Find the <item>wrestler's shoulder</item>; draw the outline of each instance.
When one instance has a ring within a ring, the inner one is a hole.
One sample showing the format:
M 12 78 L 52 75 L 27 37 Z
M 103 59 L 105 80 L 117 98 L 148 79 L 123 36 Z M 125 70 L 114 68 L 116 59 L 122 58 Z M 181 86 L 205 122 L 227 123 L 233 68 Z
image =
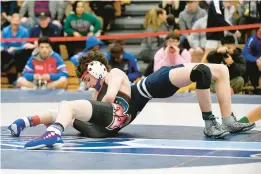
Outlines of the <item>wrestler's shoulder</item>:
M 123 71 L 118 68 L 114 68 L 112 69 L 111 69 L 110 73 L 116 74 L 120 75 L 118 74 L 125 74 Z

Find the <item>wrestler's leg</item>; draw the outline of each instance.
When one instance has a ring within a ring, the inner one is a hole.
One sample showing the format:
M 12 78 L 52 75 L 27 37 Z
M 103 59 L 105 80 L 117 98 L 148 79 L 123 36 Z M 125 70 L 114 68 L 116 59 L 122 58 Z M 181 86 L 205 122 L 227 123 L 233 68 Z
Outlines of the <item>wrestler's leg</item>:
M 202 111 L 203 119 L 206 120 L 206 128 L 212 128 L 213 123 L 210 122 L 214 120 L 211 107 L 210 90 L 209 90 L 212 77 L 216 82 L 216 90 L 217 96 L 219 103 L 222 116 L 222 121 L 223 125 L 227 130 L 231 132 L 235 132 L 246 131 L 251 129 L 256 126 L 253 124 L 241 124 L 237 122 L 231 110 L 231 100 L 229 78 L 229 73 L 227 67 L 223 65 L 215 64 L 198 65 L 194 64 L 189 64 L 183 68 L 178 68 L 171 70 L 169 76 L 170 76 L 170 80 L 172 84 L 178 87 L 182 87 L 187 84 L 193 82 L 197 82 L 197 89 L 196 91 L 198 99 L 199 104 Z M 223 136 L 224 132 L 218 128 L 215 135 L 218 135 L 215 137 Z M 210 130 L 211 134 L 213 130 Z M 222 136 L 220 134 L 223 132 Z
M 44 125 L 48 126 L 54 122 L 56 118 L 58 113 L 57 110 L 49 110 L 46 112 L 35 115 L 27 117 L 23 117 L 16 120 L 9 126 L 8 125 L 8 129 L 12 136 L 14 136 L 19 137 L 22 130 L 23 131 L 25 128 L 32 127 L 36 126 L 40 124 L 44 124 Z
M 239 121 L 243 123 L 253 123 L 259 120 L 261 120 L 261 106 L 259 106 L 249 112 L 246 116 L 241 118 Z
M 216 92 L 217 96 L 220 106 L 222 117 L 226 117 L 230 115 L 231 115 L 231 97 L 230 92 L 229 75 L 227 67 L 223 65 L 217 64 L 203 64 L 210 68 L 210 70 L 212 75 L 212 78 L 216 80 Z M 184 68 L 178 68 L 171 70 L 170 75 L 170 80 L 172 84 L 180 88 L 185 86 L 191 83 L 191 73 L 193 68 L 199 64 L 192 64 L 194 63 L 186 65 Z M 197 89 L 196 92 L 201 110 L 203 111 L 201 112 L 208 112 L 212 110 L 211 107 L 210 89 Z
M 102 126 L 106 127 L 110 125 L 114 120 L 113 112 L 113 108 L 112 104 L 108 103 L 97 102 L 85 100 L 77 100 L 73 101 L 64 101 L 60 103 L 58 115 L 55 123 L 48 127 L 45 133 L 40 137 L 25 144 L 25 148 L 30 149 L 38 149 L 44 147 L 59 147 L 63 145 L 63 141 L 62 140 L 61 135 L 65 128 L 71 124 L 73 119 L 76 119 L 82 121 L 91 121 Z

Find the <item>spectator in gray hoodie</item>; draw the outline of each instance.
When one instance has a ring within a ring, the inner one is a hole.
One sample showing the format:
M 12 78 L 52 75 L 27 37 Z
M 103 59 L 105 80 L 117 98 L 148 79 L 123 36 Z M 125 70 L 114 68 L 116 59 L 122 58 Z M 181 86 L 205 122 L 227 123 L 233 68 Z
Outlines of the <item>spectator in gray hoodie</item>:
M 187 1 L 187 3 L 186 7 L 179 15 L 179 26 L 180 30 L 183 30 L 192 29 L 193 24 L 199 19 L 203 17 L 207 14 L 207 12 L 199 7 L 199 2 L 197 1 Z M 188 38 L 188 34 L 184 34 L 183 36 L 185 37 L 181 38 L 181 42 L 183 42 L 185 38 Z
M 191 33 L 188 38 L 189 43 L 191 47 L 191 49 L 189 50 L 191 54 L 194 52 L 203 53 L 205 48 L 207 39 L 206 38 L 206 32 L 203 32 L 199 33 Z M 207 21 L 208 17 L 206 14 L 204 17 L 197 20 L 194 24 L 192 28 L 193 30 L 206 28 L 207 24 Z

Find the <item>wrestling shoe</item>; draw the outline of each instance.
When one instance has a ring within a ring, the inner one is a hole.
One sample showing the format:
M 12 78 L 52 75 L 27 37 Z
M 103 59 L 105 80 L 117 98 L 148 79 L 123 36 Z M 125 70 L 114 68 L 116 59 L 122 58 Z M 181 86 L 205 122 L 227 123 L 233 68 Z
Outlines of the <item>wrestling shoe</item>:
M 232 114 L 229 119 L 231 120 L 226 122 L 224 120 L 222 124 L 223 129 L 225 129 L 230 132 L 233 133 L 243 132 L 248 131 L 254 128 L 257 125 L 254 123 L 242 123 L 238 121 L 237 121 L 236 117 Z
M 40 149 L 45 147 L 52 148 L 59 148 L 63 146 L 64 144 L 63 139 L 62 141 L 61 135 L 58 134 L 53 131 L 46 131 L 43 135 L 37 138 L 30 141 L 24 145 L 25 148 L 29 150 L 35 150 Z
M 223 129 L 221 125 L 217 122 L 213 114 L 212 117 L 207 121 L 212 121 L 212 122 L 208 127 L 207 125 L 204 129 L 204 133 L 207 137 L 216 138 L 223 138 L 229 134 L 229 132 L 227 130 Z
M 8 131 L 10 132 L 12 136 L 19 137 L 21 132 L 26 128 L 26 124 L 24 120 L 25 119 L 20 118 L 20 119 L 15 120 L 12 124 L 8 126 Z M 29 124 L 29 121 L 28 122 Z

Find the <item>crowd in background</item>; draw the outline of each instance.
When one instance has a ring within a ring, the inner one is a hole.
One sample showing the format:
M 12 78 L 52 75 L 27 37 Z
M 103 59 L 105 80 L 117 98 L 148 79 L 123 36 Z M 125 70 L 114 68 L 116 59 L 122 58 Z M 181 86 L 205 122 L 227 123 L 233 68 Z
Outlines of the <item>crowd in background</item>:
M 231 83 L 231 92 L 240 93 L 250 82 L 254 89 L 254 93 L 260 93 L 261 85 L 261 27 L 247 30 L 183 34 L 179 35 L 175 31 L 179 30 L 200 29 L 215 27 L 236 25 L 261 23 L 261 1 L 239 1 L 235 3 L 228 1 L 189 1 L 167 0 L 159 3 L 157 8 L 150 9 L 144 16 L 144 32 L 152 32 L 169 31 L 168 36 L 148 37 L 144 38 L 141 43 L 141 51 L 138 55 L 125 51 L 124 40 L 117 40 L 109 45 L 107 50 L 104 54 L 112 67 L 121 69 L 127 74 L 131 82 L 134 83 L 163 66 L 170 66 L 195 62 L 226 64 L 229 70 Z M 124 6 L 132 1 L 69 1 L 1 1 L 1 38 L 40 38 L 34 42 L 1 42 L 1 73 L 8 77 L 9 82 L 20 88 L 66 88 L 68 75 L 68 71 L 63 59 L 60 54 L 59 42 L 51 42 L 49 37 L 71 36 L 76 37 L 89 36 L 86 41 L 74 42 L 67 42 L 66 44 L 69 55 L 69 59 L 76 67 L 80 57 L 90 50 L 100 50 L 102 46 L 108 45 L 96 37 L 111 31 L 111 25 L 116 18 L 124 15 Z M 145 72 L 141 72 L 137 59 L 149 63 Z M 212 81 L 211 91 L 215 93 L 215 81 Z M 237 44 L 245 44 L 243 48 L 239 48 Z M 22 77 L 17 77 L 20 72 Z

